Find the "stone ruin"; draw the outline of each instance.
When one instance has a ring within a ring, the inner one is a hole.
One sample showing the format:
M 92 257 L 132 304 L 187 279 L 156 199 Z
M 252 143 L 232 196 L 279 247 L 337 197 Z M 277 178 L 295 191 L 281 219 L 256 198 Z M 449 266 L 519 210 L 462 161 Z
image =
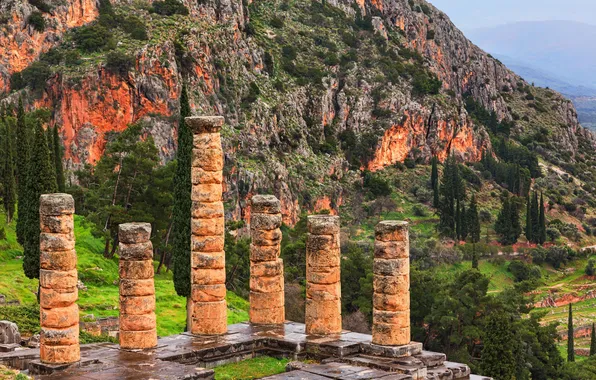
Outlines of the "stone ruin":
M 410 342 L 409 242 L 407 222 L 381 221 L 375 229 L 372 336 L 342 330 L 340 266 L 340 220 L 338 216 L 316 215 L 308 216 L 306 250 L 306 324 L 285 321 L 283 262 L 280 255 L 282 217 L 280 201 L 271 195 L 256 195 L 252 197 L 250 224 L 252 243 L 250 247 L 250 322 L 227 326 L 225 294 L 224 214 L 222 201 L 223 161 L 220 134 L 223 117 L 192 117 L 186 119 L 194 134 L 192 170 L 192 224 L 191 263 L 192 313 L 191 332 L 159 339 L 156 334 L 155 295 L 152 260 L 151 225 L 144 223 L 121 224 L 119 228 L 120 255 L 120 344 L 87 344 L 80 356 L 78 324 L 76 254 L 74 250 L 73 220 L 74 202 L 71 196 L 63 194 L 42 195 L 40 208 L 41 226 L 41 348 L 0 354 L 0 364 L 29 371 L 42 379 L 73 378 L 97 379 L 112 378 L 193 379 L 214 379 L 213 367 L 261 355 L 319 360 L 321 364 L 290 363 L 285 374 L 272 376 L 267 379 L 377 379 L 390 380 L 489 379 L 471 375 L 467 365 L 447 362 L 444 354 L 422 351 L 422 343 Z

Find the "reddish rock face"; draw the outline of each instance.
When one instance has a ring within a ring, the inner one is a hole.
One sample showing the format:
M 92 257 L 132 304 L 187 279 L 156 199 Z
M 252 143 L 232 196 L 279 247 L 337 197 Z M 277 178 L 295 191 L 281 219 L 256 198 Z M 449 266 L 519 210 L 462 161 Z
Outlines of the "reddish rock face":
M 252 242 L 250 253 L 250 322 L 254 324 L 282 324 L 285 320 L 284 297 L 284 281 L 283 260 L 279 258 L 280 253 L 281 233 L 280 227 L 282 222 L 281 205 L 278 199 L 271 195 L 254 195 L 251 201 L 251 213 L 250 222 Z
M 191 199 L 193 203 L 191 214 L 191 230 L 192 234 L 191 245 L 191 283 L 191 293 L 192 307 L 191 330 L 192 334 L 213 335 L 219 335 L 227 332 L 227 313 L 225 281 L 225 253 L 223 249 L 225 224 L 222 198 L 223 166 L 223 151 L 221 145 L 220 131 L 224 121 L 222 117 L 187 117 L 186 122 L 193 131 L 192 187 Z
M 372 330 L 374 344 L 393 346 L 410 344 L 410 314 L 409 247 L 408 226 L 407 222 L 389 221 L 383 221 L 376 226 L 375 233 L 375 244 L 373 274 L 373 325 Z
M 40 322 L 41 326 L 40 343 L 40 357 L 42 362 L 50 364 L 65 364 L 80 361 L 79 334 L 79 311 L 76 302 L 78 298 L 76 260 L 73 231 L 74 225 L 74 200 L 71 195 L 63 194 L 49 194 L 41 196 L 40 201 L 41 246 L 40 269 Z
M 120 283 L 120 331 L 119 336 L 121 348 L 130 349 L 145 349 L 157 346 L 157 341 L 155 307 L 155 299 L 152 243 L 150 242 L 151 228 L 150 223 L 128 223 L 119 225 L 119 241 L 120 261 L 119 265 Z
M 320 335 L 339 334 L 342 329 L 341 304 L 340 263 L 340 221 L 338 216 L 322 215 L 308 216 L 307 222 L 308 232 L 306 246 L 306 277 L 307 281 L 305 322 L 307 334 Z

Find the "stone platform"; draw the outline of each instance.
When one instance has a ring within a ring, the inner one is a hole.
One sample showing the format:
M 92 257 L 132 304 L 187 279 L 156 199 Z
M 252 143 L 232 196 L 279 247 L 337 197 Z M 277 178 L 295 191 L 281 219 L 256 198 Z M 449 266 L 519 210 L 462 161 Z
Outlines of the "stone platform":
M 318 360 L 321 364 L 304 365 L 291 363 L 286 373 L 271 377 L 270 379 L 372 379 L 395 380 L 418 379 L 439 380 L 470 379 L 470 369 L 465 365 L 447 362 L 444 354 L 422 351 L 422 344 L 416 343 L 398 347 L 385 347 L 372 344 L 372 336 L 346 331 L 330 337 L 310 336 L 305 333 L 305 324 L 287 322 L 281 326 L 255 326 L 243 323 L 228 326 L 228 333 L 218 337 L 194 335 L 186 333 L 159 339 L 156 349 L 132 351 L 120 349 L 118 345 L 108 343 L 81 345 L 81 362 L 71 366 L 48 366 L 39 362 L 39 349 L 33 349 L 4 353 L 0 353 L 0 364 L 22 370 L 27 370 L 39 379 L 213 379 L 213 367 L 264 355 L 290 358 L 294 360 L 307 359 Z

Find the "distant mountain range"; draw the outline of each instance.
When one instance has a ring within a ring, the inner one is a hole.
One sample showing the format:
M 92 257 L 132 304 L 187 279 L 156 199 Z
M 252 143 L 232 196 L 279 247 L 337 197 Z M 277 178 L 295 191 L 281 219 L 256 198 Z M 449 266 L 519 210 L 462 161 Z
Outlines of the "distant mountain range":
M 596 48 L 596 26 L 572 21 L 545 21 L 541 22 L 520 22 L 493 27 L 469 30 L 465 34 L 476 44 L 490 53 L 529 82 L 532 82 L 539 86 L 552 88 L 564 94 L 573 100 L 578 110 L 580 120 L 585 126 L 596 129 Z

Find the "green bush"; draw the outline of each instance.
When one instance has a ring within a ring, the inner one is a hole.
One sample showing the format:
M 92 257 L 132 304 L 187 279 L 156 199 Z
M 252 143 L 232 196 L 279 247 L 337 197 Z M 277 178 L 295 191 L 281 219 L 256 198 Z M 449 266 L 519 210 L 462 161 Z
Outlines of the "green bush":
M 596 273 L 596 259 L 592 259 L 594 258 L 590 259 L 589 260 L 585 269 L 585 271 L 586 275 L 590 276 L 594 276 Z
M 92 52 L 96 52 L 107 48 L 111 48 L 115 45 L 112 33 L 104 26 L 96 24 L 96 25 L 83 26 L 74 30 L 73 38 L 77 47 L 83 51 L 91 53 Z
M 188 8 L 178 0 L 165 0 L 163 1 L 155 1 L 151 7 L 150 12 L 155 13 L 162 15 L 169 16 L 177 14 L 184 15 L 188 15 L 189 13 Z
M 29 0 L 29 3 L 34 6 L 36 7 L 42 12 L 46 13 L 50 13 L 52 9 L 52 7 L 43 0 Z
M 414 96 L 434 95 L 438 94 L 442 86 L 442 81 L 437 78 L 436 75 L 426 71 L 419 70 L 414 73 L 412 85 L 414 86 L 412 92 Z
M 123 30 L 127 33 L 134 39 L 143 41 L 148 39 L 147 29 L 145 23 L 139 18 L 135 16 L 130 16 L 121 25 Z
M 45 18 L 44 18 L 42 13 L 34 10 L 28 18 L 28 24 L 32 26 L 35 30 L 39 32 L 43 32 L 45 30 L 46 24 Z
M 364 175 L 364 179 L 363 184 L 364 188 L 368 189 L 374 197 L 379 197 L 388 196 L 392 193 L 389 183 L 378 175 L 367 171 Z
M 32 64 L 21 72 L 15 73 L 11 76 L 11 89 L 18 90 L 29 86 L 33 90 L 37 90 L 43 88 L 52 73 L 47 63 L 40 61 L 32 63 Z
M 135 61 L 134 57 L 128 55 L 122 52 L 118 51 L 112 51 L 107 54 L 106 69 L 111 72 L 125 77 L 134 65 Z

